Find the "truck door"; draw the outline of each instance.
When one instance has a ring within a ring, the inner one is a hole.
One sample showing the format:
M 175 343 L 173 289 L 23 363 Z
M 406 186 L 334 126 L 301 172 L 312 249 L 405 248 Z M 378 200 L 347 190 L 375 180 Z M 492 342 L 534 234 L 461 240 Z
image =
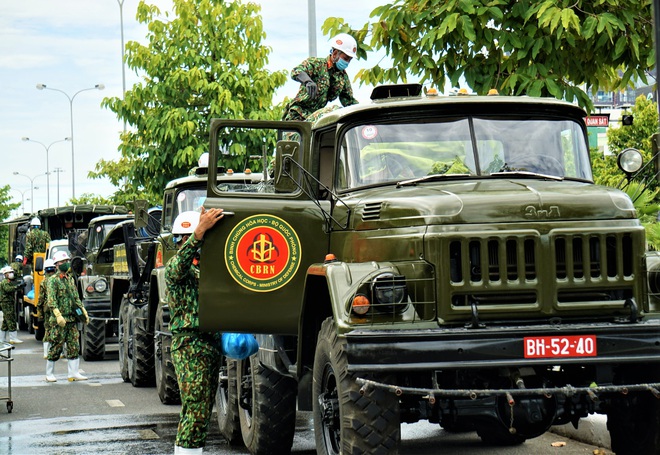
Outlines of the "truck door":
M 220 208 L 234 214 L 226 216 L 207 234 L 201 251 L 200 294 L 200 326 L 202 330 L 241 331 L 255 333 L 297 334 L 299 317 L 306 272 L 308 265 L 324 261 L 328 245 L 326 225 L 321 208 L 330 211 L 329 201 L 317 199 L 318 190 L 305 190 L 305 176 L 300 168 L 311 169 L 312 159 L 309 150 L 310 126 L 305 122 L 286 122 L 213 120 L 211 128 L 211 146 L 209 163 L 218 163 L 209 167 L 206 208 Z M 238 155 L 237 151 L 254 165 L 266 162 L 269 169 L 259 183 L 247 182 L 223 181 L 222 174 L 228 172 L 224 164 L 227 156 Z

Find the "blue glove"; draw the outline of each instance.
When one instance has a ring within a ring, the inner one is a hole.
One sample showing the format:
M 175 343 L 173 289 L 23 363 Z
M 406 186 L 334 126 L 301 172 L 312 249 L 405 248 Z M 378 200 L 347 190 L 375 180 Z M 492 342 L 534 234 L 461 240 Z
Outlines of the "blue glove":
M 238 333 L 222 333 L 222 346 L 223 354 L 228 357 L 239 360 L 245 359 L 258 352 L 259 348 L 258 342 L 252 334 Z

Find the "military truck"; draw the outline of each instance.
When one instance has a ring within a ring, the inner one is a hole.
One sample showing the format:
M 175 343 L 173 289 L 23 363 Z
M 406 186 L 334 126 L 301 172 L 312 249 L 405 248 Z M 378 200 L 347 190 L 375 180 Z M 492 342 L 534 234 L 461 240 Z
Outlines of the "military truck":
M 175 404 L 180 402 L 179 389 L 170 355 L 169 313 L 164 275 L 166 263 L 176 252 L 171 236 L 171 227 L 177 215 L 184 211 L 200 209 L 205 199 L 208 174 L 208 167 L 198 167 L 188 176 L 176 179 L 167 184 L 164 193 L 162 209 L 158 214 L 150 213 L 142 203 L 135 211 L 135 221 L 127 221 L 115 227 L 117 234 L 112 240 L 106 240 L 106 245 L 113 245 L 113 271 L 110 281 L 112 309 L 117 309 L 119 338 L 119 362 L 121 375 L 124 381 L 138 387 L 155 385 L 160 399 L 164 404 Z M 236 172 L 223 166 L 215 170 L 216 182 L 228 191 L 246 191 L 261 184 L 265 175 L 254 172 Z
M 113 234 L 117 225 L 134 218 L 132 214 L 122 214 L 104 215 L 93 218 L 89 223 L 87 229 L 79 231 L 72 241 L 72 266 L 77 276 L 77 285 L 79 296 L 89 316 L 89 323 L 84 325 L 81 335 L 81 355 L 86 361 L 105 359 L 107 344 L 116 343 L 118 339 L 118 313 L 112 311 L 110 295 L 110 283 L 109 279 L 113 270 L 113 240 L 118 237 Z
M 497 96 L 423 96 L 421 85 L 375 87 L 371 102 L 332 111 L 313 123 L 215 119 L 211 125 L 210 163 L 221 160 L 226 146 L 267 147 L 275 158 L 274 180 L 252 192 L 227 192 L 215 184 L 217 173 L 211 163 L 205 206 L 235 212 L 208 232 L 200 256 L 200 325 L 202 330 L 257 333 L 261 350 L 246 361 L 224 361 L 217 400 L 219 428 L 231 443 L 244 443 L 251 453 L 288 453 L 293 439 L 296 409 L 312 411 L 318 454 L 398 453 L 401 424 L 427 420 L 451 431 L 472 430 L 486 443 L 516 445 L 545 433 L 553 425 L 575 424 L 592 413 L 606 414 L 613 448 L 617 453 L 660 453 L 660 253 L 647 250 L 644 230 L 626 193 L 593 184 L 583 109 L 555 99 Z M 640 153 L 630 148 L 618 158 L 623 170 L 633 174 Z

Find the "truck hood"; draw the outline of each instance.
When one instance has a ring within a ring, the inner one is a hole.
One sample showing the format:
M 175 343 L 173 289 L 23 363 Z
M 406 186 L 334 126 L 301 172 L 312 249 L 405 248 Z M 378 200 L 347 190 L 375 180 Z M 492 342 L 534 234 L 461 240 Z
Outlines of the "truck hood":
M 624 193 L 615 189 L 582 182 L 521 179 L 483 179 L 442 183 L 424 183 L 413 186 L 371 188 L 343 199 L 352 210 L 351 223 L 354 229 L 367 229 L 422 225 L 447 224 L 508 223 L 525 222 L 631 219 L 636 217 L 635 209 L 629 197 Z

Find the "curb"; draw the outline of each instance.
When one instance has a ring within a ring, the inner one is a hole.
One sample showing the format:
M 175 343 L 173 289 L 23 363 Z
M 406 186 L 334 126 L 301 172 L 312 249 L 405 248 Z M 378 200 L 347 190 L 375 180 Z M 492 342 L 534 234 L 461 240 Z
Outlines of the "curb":
M 584 418 L 580 419 L 578 429 L 575 429 L 571 423 L 551 427 L 550 432 L 581 442 L 611 450 L 611 439 L 606 425 L 607 419 L 606 415 L 594 414 Z

